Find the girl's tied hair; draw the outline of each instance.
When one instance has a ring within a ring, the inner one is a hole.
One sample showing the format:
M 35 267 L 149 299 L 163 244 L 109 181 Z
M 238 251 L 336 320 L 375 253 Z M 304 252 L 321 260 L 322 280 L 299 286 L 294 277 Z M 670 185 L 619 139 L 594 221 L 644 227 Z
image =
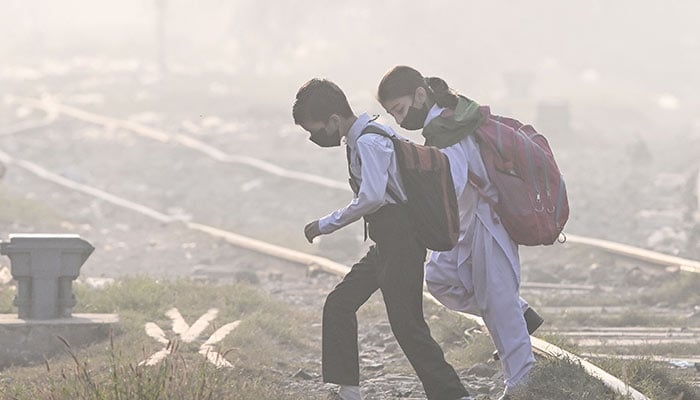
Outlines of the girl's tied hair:
M 429 77 L 425 79 L 426 84 L 433 99 L 440 107 L 452 109 L 454 110 L 458 101 L 457 93 L 451 89 L 443 79 L 438 77 Z
M 430 77 L 426 78 L 412 67 L 404 66 L 395 66 L 386 73 L 380 82 L 378 89 L 377 97 L 381 104 L 392 99 L 408 95 L 413 96 L 418 87 L 423 87 L 426 91 L 430 100 L 428 106 L 432 106 L 432 103 L 437 103 L 439 107 L 455 108 L 458 100 L 457 93 L 450 89 L 446 82 L 442 78 L 436 77 Z

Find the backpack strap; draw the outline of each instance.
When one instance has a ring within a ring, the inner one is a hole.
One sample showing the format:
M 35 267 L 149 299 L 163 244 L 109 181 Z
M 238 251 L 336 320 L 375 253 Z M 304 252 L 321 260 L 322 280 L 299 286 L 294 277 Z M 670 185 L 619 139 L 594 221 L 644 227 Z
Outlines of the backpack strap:
M 477 191 L 482 198 L 493 207 L 495 207 L 497 203 L 489 196 L 486 193 L 484 189 L 486 185 L 485 181 L 477 175 L 470 169 L 468 172 L 468 183 L 472 185 Z
M 395 137 L 377 126 L 372 124 L 368 124 L 361 132 L 359 136 L 357 137 L 370 133 L 377 134 L 391 139 Z
M 369 123 L 361 132 L 358 138 L 366 134 L 375 134 L 386 137 L 392 140 L 392 145 L 394 139 L 398 139 L 393 135 L 392 135 L 378 127 Z M 400 197 L 393 192 L 387 185 L 387 192 L 392 199 L 398 204 L 402 204 L 403 203 Z M 349 154 L 348 157 L 348 169 L 351 181 L 355 181 L 355 178 L 352 173 L 350 169 L 350 165 Z M 360 161 L 361 164 L 361 158 Z

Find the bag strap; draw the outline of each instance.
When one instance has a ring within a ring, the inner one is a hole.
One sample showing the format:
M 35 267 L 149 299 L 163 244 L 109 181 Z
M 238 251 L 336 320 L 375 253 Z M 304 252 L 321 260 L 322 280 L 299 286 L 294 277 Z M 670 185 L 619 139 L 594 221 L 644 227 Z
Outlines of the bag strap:
M 377 134 L 388 138 L 392 140 L 392 144 L 397 138 L 393 135 L 392 135 L 378 127 L 369 123 L 361 132 L 358 138 L 365 134 Z M 400 197 L 394 193 L 387 184 L 387 192 L 392 199 L 398 204 L 402 204 L 403 203 Z M 348 156 L 348 169 L 351 180 L 355 181 L 355 178 L 352 173 L 350 169 L 350 164 L 349 153 Z M 360 161 L 361 164 L 361 158 Z
M 380 135 L 391 139 L 396 138 L 395 136 L 390 134 L 387 132 L 376 126 L 371 124 L 368 124 L 361 132 L 359 136 L 361 136 L 365 134 L 372 133 Z
M 470 170 L 468 172 L 468 181 L 478 192 L 481 197 L 488 203 L 493 207 L 495 207 L 497 203 L 486 193 L 484 189 L 486 185 L 483 179 Z

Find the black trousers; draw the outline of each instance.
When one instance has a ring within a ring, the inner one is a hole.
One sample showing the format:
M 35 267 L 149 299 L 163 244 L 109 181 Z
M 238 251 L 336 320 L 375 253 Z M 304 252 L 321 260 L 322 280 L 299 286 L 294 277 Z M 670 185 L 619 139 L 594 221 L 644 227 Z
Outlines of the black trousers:
M 426 249 L 417 242 L 404 207 L 395 205 L 387 205 L 367 218 L 369 236 L 376 243 L 328 295 L 323 309 L 322 342 L 322 366 L 324 382 L 346 385 L 359 385 L 358 327 L 356 312 L 377 289 L 381 289 L 392 330 L 398 342 L 421 381 L 428 399 L 453 400 L 468 394 L 452 366 L 446 362 L 442 350 L 432 337 L 423 315 L 422 294 Z

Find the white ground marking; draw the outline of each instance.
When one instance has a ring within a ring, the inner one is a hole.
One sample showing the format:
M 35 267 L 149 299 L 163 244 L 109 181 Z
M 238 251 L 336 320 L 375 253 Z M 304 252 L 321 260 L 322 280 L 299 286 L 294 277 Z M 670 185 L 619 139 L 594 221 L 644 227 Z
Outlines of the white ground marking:
M 215 319 L 218 314 L 218 309 L 213 308 L 209 310 L 199 318 L 192 326 L 188 325 L 177 308 L 173 308 L 164 313 L 172 320 L 172 330 L 177 337 L 174 339 L 168 339 L 164 331 L 156 324 L 152 322 L 148 322 L 145 326 L 146 334 L 165 346 L 164 348 L 154 353 L 145 360 L 141 361 L 139 365 L 154 366 L 166 358 L 177 348 L 174 344 L 174 340 L 179 340 L 185 343 L 191 343 L 198 339 L 203 331 L 208 327 L 211 321 Z M 233 365 L 224 358 L 223 355 L 214 350 L 214 345 L 222 340 L 237 327 L 242 321 L 238 320 L 226 324 L 217 329 L 208 339 L 203 342 L 199 349 L 198 353 L 203 355 L 206 359 L 219 368 L 227 367 L 232 369 Z

